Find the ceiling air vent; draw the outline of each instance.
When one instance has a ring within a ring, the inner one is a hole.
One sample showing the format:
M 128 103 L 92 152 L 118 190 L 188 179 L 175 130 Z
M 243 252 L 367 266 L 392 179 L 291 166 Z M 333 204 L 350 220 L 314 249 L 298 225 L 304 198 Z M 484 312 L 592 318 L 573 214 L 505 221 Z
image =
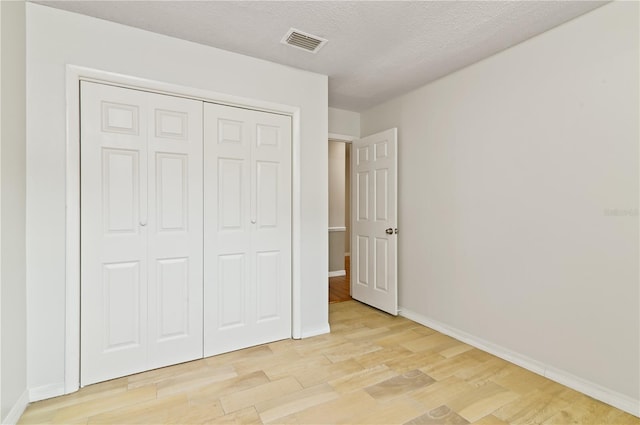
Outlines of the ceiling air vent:
M 307 51 L 307 52 L 316 53 L 320 50 L 327 41 L 326 39 L 295 29 L 291 28 L 285 35 L 281 41 L 281 43 Z

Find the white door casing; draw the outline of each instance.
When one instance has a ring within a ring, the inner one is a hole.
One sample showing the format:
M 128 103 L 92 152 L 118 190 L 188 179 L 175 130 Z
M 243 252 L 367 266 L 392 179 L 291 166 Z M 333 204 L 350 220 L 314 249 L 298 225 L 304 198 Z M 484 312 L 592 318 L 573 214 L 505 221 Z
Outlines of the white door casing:
M 81 91 L 81 386 L 154 368 L 202 357 L 202 102 L 82 81 Z
M 352 227 L 351 258 L 353 263 L 351 267 L 351 289 L 353 298 L 394 315 L 398 314 L 397 307 L 397 129 L 393 128 L 358 140 L 353 141 L 351 156 L 351 195 L 353 200 L 352 209 Z
M 205 314 L 204 353 L 208 356 L 267 342 L 291 337 L 291 117 L 206 103 L 204 107 L 205 203 Z

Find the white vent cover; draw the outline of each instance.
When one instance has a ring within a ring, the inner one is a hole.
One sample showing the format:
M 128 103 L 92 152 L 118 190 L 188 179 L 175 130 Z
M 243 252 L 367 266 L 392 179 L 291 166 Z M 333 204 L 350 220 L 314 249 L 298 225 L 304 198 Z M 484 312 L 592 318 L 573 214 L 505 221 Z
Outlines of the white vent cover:
M 293 28 L 291 28 L 282 39 L 281 43 L 316 54 L 328 40 Z

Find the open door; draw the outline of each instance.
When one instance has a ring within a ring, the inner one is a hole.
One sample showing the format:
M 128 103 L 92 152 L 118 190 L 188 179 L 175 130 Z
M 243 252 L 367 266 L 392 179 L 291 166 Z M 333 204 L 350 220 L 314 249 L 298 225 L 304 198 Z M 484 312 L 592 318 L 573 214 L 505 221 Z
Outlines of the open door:
M 397 129 L 393 128 L 361 139 L 353 142 L 351 156 L 352 184 L 352 243 L 351 288 L 352 298 L 397 316 Z

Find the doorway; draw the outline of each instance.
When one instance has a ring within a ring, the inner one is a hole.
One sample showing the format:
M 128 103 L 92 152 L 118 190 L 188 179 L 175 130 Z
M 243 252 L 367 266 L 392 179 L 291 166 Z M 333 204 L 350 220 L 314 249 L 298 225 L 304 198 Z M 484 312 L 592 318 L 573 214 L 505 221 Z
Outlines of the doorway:
M 372 306 L 393 315 L 398 315 L 397 300 L 398 295 L 397 274 L 397 174 L 398 146 L 397 127 L 358 139 L 329 135 L 329 239 L 330 277 L 345 276 L 342 287 L 350 287 L 349 298 L 332 300 L 337 301 L 353 299 Z M 340 238 L 331 235 L 343 230 L 347 239 L 340 242 Z M 340 247 L 344 247 L 346 261 L 340 261 Z M 344 264 L 345 270 L 332 271 L 339 264 Z M 343 199 L 344 203 L 343 210 L 339 209 Z M 342 228 L 335 223 L 345 223 Z M 330 281 L 330 303 L 332 285 Z M 343 175 L 346 183 L 341 183 Z
M 328 201 L 329 211 L 329 227 L 328 231 L 329 251 L 329 302 L 333 303 L 351 300 L 350 275 L 350 236 L 351 210 L 350 189 L 351 183 L 350 175 L 351 143 L 345 140 L 330 139 L 328 145 L 328 161 L 329 197 Z

